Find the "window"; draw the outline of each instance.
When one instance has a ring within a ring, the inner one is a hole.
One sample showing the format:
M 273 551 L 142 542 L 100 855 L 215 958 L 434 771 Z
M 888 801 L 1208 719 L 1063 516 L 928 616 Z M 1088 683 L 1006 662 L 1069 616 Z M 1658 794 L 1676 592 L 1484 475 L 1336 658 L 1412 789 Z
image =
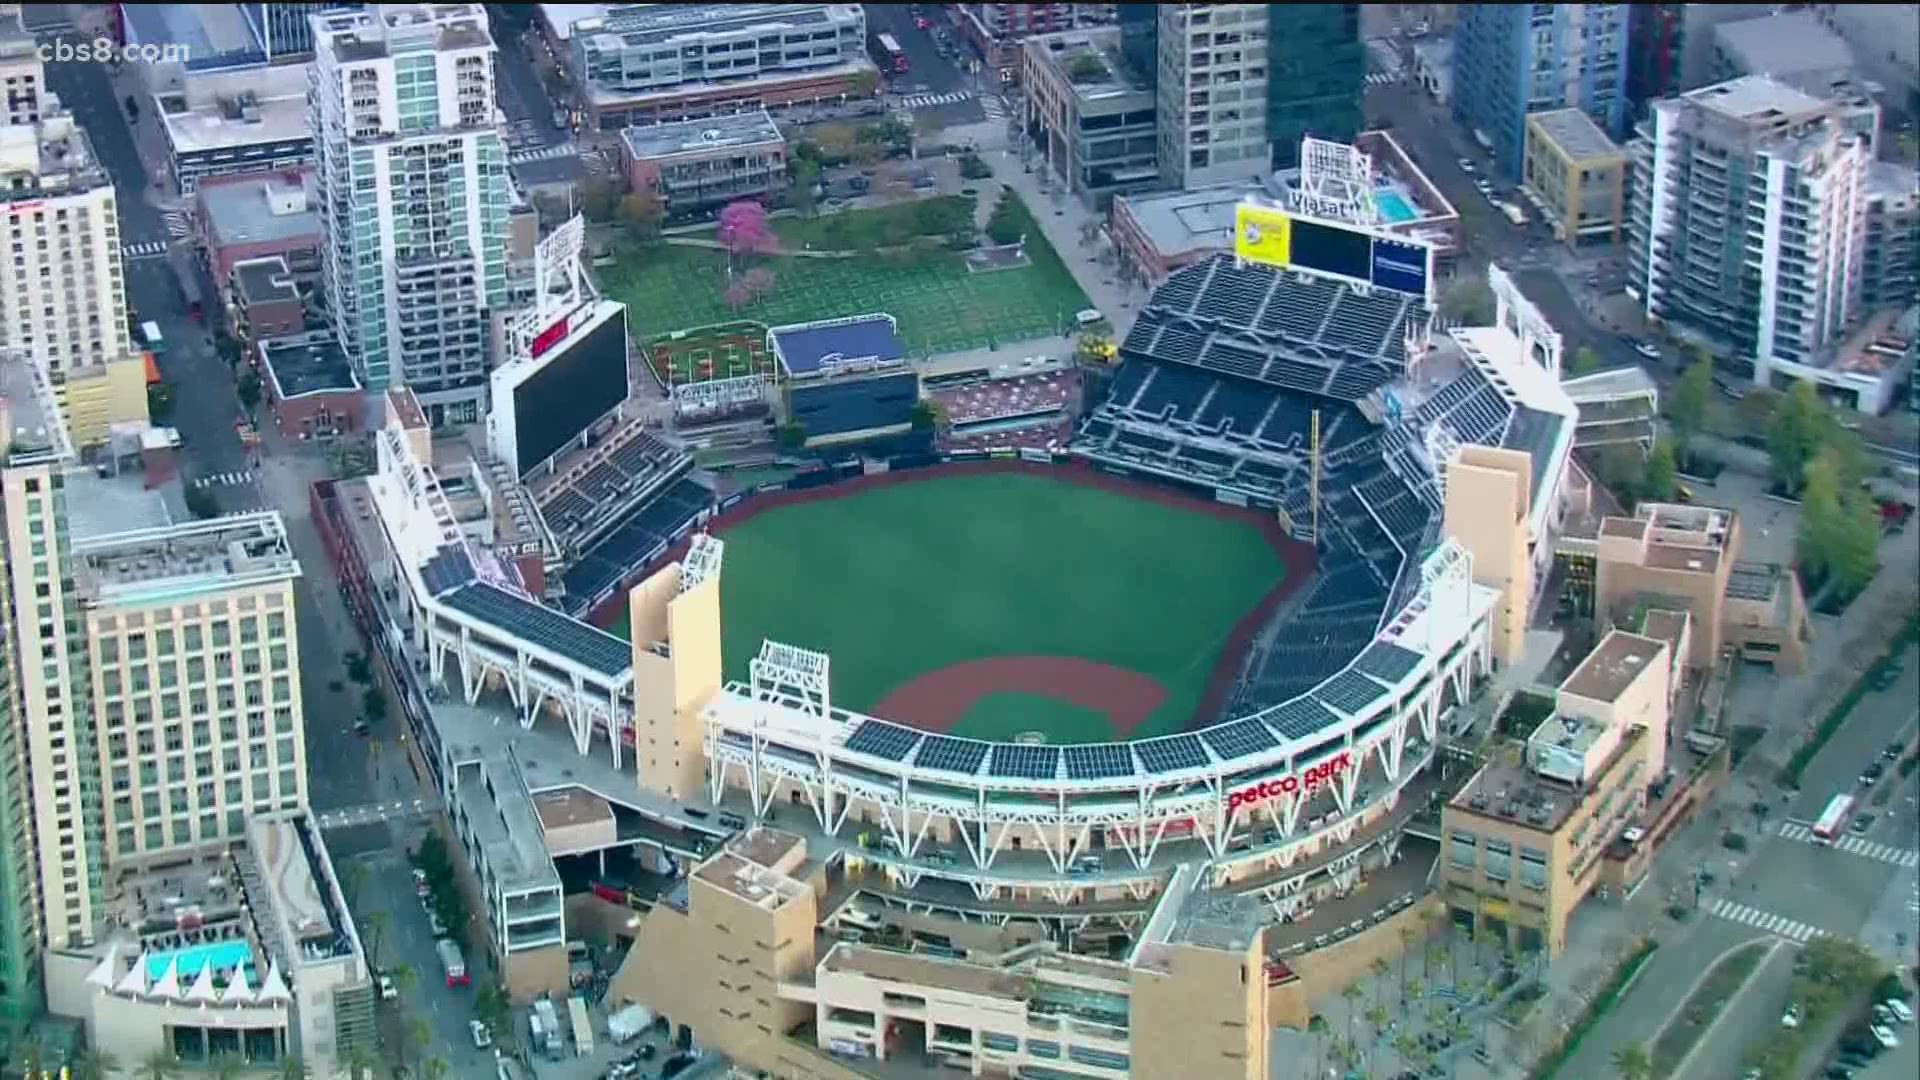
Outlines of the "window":
M 1451 833 L 1449 851 L 1450 864 L 1461 869 L 1471 869 L 1477 864 L 1477 839 L 1473 834 L 1457 830 Z
M 1485 876 L 1490 880 L 1503 882 L 1509 879 L 1511 870 L 1512 850 L 1510 843 L 1490 840 L 1486 845 Z
M 1520 855 L 1519 880 L 1522 886 L 1534 890 L 1543 891 L 1547 888 L 1548 876 L 1548 862 L 1546 853 L 1534 849 L 1522 847 Z
M 1000 1033 L 982 1031 L 981 1036 L 981 1044 L 985 1049 L 1007 1052 L 1017 1052 L 1021 1043 L 1016 1036 Z

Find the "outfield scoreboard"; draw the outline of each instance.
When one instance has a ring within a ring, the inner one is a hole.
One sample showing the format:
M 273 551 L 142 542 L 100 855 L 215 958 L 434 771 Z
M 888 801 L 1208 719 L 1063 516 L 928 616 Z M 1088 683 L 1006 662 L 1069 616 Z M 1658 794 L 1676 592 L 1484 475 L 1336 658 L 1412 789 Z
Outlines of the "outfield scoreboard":
M 601 300 L 582 304 L 559 314 L 529 337 L 527 354 L 495 369 L 490 376 L 491 406 L 488 418 L 488 442 L 493 454 L 521 479 L 580 441 L 587 430 L 625 403 L 631 382 L 625 305 L 613 301 Z
M 1431 301 L 1433 252 L 1430 244 L 1379 229 L 1316 218 L 1274 207 L 1248 202 L 1235 207 L 1234 255 L 1243 261 L 1295 269 L 1398 292 L 1414 294 Z

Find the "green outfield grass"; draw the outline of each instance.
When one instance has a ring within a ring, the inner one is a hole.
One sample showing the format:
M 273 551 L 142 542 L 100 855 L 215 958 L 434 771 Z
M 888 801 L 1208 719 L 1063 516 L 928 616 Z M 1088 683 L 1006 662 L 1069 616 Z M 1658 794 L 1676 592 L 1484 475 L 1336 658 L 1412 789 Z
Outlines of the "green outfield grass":
M 909 352 L 916 356 L 965 350 L 1066 333 L 1076 313 L 1090 306 L 1084 293 L 1044 238 L 1031 236 L 1026 244 L 1030 266 L 979 274 L 968 273 L 961 254 L 931 250 L 897 258 L 864 254 L 840 260 L 773 256 L 751 260 L 775 274 L 771 292 L 735 311 L 723 302 L 728 256 L 717 250 L 666 245 L 654 246 L 599 274 L 608 296 L 628 303 L 635 335 L 648 342 L 667 331 L 748 319 L 774 326 L 881 312 L 895 316 Z
M 748 664 L 765 638 L 829 652 L 834 703 L 864 711 L 919 675 L 964 661 L 1031 654 L 1085 658 L 1154 677 L 1169 697 L 1133 737 L 1170 733 L 1188 725 L 1231 628 L 1280 580 L 1283 566 L 1260 532 L 1252 526 L 1036 474 L 946 475 L 772 510 L 725 529 L 726 561 L 722 579 L 723 643 L 728 678 L 746 679 Z M 1031 730 L 1047 731 L 1052 742 L 1104 741 L 1115 736 L 1103 719 L 1066 703 L 999 693 L 979 702 L 960 727 L 961 734 L 1000 738 Z

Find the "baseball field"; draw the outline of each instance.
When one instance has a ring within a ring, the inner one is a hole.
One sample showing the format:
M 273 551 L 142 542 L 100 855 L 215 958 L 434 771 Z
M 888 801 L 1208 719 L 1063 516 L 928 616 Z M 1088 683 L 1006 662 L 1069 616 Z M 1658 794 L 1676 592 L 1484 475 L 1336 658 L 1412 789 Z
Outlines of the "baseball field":
M 728 544 L 722 582 L 723 647 L 728 678 L 747 679 L 749 662 L 765 638 L 828 652 L 834 704 L 935 730 L 995 740 L 1036 733 L 1054 745 L 1142 738 L 1187 729 L 1204 702 L 1214 709 L 1255 622 L 1277 599 L 1289 565 L 1301 557 L 1263 516 L 1077 468 L 991 462 L 856 479 L 827 488 L 759 496 L 722 515 L 713 528 Z

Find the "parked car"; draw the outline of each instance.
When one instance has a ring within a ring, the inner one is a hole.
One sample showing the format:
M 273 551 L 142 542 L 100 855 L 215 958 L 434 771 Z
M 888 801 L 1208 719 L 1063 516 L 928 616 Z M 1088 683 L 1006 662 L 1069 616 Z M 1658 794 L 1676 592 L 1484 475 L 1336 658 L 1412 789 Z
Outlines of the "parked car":
M 475 1019 L 469 1021 L 469 1032 L 475 1048 L 484 1050 L 492 1046 L 493 1042 L 490 1030 L 486 1024 L 479 1020 Z
M 1464 173 L 1468 175 L 1475 175 L 1476 169 L 1472 161 L 1466 158 L 1460 158 L 1457 162 L 1459 169 Z
M 396 1000 L 398 996 L 397 986 L 390 975 L 381 973 L 378 977 L 379 996 L 383 1000 Z
M 1881 1003 L 1886 1009 L 1892 1013 L 1897 1021 L 1902 1024 L 1909 1024 L 1913 1023 L 1915 1015 L 1911 1007 L 1905 1002 L 1897 998 L 1889 998 Z
M 1780 1019 L 1782 1028 L 1795 1029 L 1800 1026 L 1802 1015 L 1801 1009 L 1798 1003 L 1790 1003 Z
M 1859 779 L 1863 786 L 1872 786 L 1884 773 L 1884 766 L 1876 761 L 1868 765 L 1862 772 Z
M 1635 352 L 1644 358 L 1655 360 L 1661 359 L 1663 355 L 1658 347 L 1650 342 L 1642 341 L 1636 343 L 1634 347 Z
M 1897 761 L 1905 749 L 1903 742 L 1895 742 L 1888 745 L 1882 752 L 1881 757 L 1883 761 Z
M 1899 1039 L 1890 1028 L 1882 1024 L 1874 1024 L 1869 1029 L 1874 1039 L 1885 1049 L 1893 1049 L 1900 1045 Z
M 431 888 L 426 873 L 421 869 L 415 868 L 411 870 L 416 896 L 424 899 L 431 895 Z
M 1849 831 L 1857 835 L 1864 834 L 1870 830 L 1876 819 L 1872 813 L 1861 813 L 1852 818 L 1848 824 Z

